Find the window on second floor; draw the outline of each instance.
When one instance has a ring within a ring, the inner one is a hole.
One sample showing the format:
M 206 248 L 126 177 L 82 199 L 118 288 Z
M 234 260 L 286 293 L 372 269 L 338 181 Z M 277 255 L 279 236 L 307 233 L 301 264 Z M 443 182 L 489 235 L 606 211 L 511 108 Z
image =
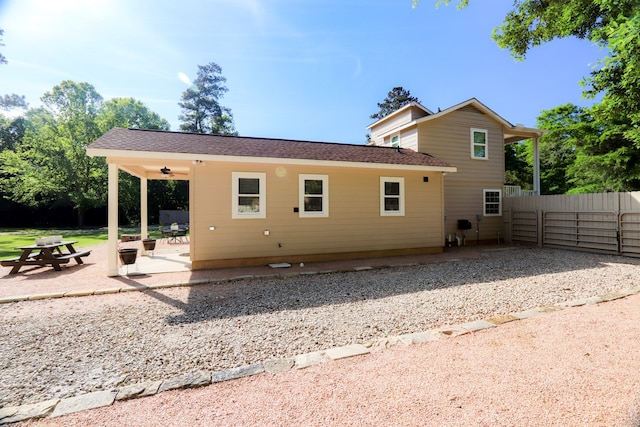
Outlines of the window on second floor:
M 328 217 L 328 175 L 313 175 L 301 174 L 299 177 L 299 217 Z
M 398 148 L 400 145 L 400 134 L 398 133 L 390 136 L 390 145 L 393 147 Z
M 488 159 L 488 131 L 483 129 L 479 129 L 471 128 L 471 157 L 474 159 Z

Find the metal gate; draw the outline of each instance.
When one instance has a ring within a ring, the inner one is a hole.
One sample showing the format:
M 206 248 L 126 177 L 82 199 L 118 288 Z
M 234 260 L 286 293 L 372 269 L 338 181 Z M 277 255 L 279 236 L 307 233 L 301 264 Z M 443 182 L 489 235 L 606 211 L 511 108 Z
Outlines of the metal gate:
M 538 230 L 542 229 L 542 245 L 552 247 L 571 248 L 619 254 L 630 256 L 640 257 L 640 212 L 562 212 L 543 212 L 540 216 L 542 223 L 539 225 L 539 215 L 537 211 L 517 211 L 513 210 L 511 223 L 512 240 L 521 242 L 538 243 Z
M 640 212 L 625 212 L 620 215 L 620 251 L 623 255 L 640 257 Z
M 569 247 L 618 253 L 619 249 L 618 240 L 618 214 L 613 212 L 543 212 L 543 245 Z

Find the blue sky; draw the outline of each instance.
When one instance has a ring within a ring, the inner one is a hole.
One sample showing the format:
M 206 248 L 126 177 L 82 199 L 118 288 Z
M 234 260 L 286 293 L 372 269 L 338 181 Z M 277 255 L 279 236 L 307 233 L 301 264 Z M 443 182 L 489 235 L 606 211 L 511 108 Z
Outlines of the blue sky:
M 177 77 L 181 72 L 194 79 L 198 66 L 213 62 L 221 66 L 229 90 L 220 103 L 231 108 L 239 135 L 364 144 L 369 118 L 392 87 L 402 86 L 431 110 L 444 109 L 474 96 L 510 122 L 533 127 L 540 111 L 568 102 L 589 105 L 581 97 L 580 81 L 605 53 L 585 40 L 558 40 L 532 50 L 524 62 L 517 62 L 491 39 L 492 29 L 500 24 L 513 4 L 512 0 L 471 0 L 469 7 L 457 11 L 455 0 L 447 7 L 435 8 L 436 0 L 421 0 L 417 8 L 412 8 L 412 0 L 90 0 L 0 0 L 0 26 L 5 32 L 0 50 L 10 63 L 0 66 L 0 94 L 13 93 L 25 95 L 31 106 L 40 105 L 40 97 L 64 80 L 91 83 L 104 98 L 127 97 L 138 99 L 170 122 L 173 130 L 178 130 L 180 109 L 177 104 L 187 85 Z

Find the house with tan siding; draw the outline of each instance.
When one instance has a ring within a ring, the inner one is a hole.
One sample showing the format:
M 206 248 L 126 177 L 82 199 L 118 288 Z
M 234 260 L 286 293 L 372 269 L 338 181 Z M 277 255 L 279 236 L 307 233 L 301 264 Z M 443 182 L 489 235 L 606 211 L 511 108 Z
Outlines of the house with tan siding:
M 109 171 L 109 246 L 108 275 L 118 275 L 117 243 L 118 239 L 118 171 L 122 170 L 141 179 L 141 234 L 147 233 L 147 180 L 152 179 L 174 179 L 189 180 L 190 257 L 193 269 L 265 264 L 282 262 L 295 263 L 310 261 L 420 253 L 434 253 L 442 251 L 445 235 L 445 175 L 454 176 L 457 169 L 448 162 L 414 149 L 389 146 L 373 146 L 197 134 L 163 131 L 114 128 L 87 147 L 88 156 L 105 156 Z M 408 129 L 401 131 L 406 138 L 418 136 L 417 130 Z M 410 123 L 416 119 L 412 110 L 403 121 Z
M 455 244 L 459 243 L 456 237 L 476 241 L 497 241 L 499 237 L 504 237 L 504 218 L 501 201 L 505 195 L 505 182 L 504 145 L 527 139 L 534 140 L 534 191 L 539 192 L 539 173 L 538 140 L 542 130 L 513 125 L 476 99 L 473 98 L 441 111 L 434 112 L 415 102 L 409 104 L 370 125 L 370 145 L 375 146 L 408 149 L 430 154 L 455 166 L 458 172 L 444 177 L 444 218 L 445 238 Z

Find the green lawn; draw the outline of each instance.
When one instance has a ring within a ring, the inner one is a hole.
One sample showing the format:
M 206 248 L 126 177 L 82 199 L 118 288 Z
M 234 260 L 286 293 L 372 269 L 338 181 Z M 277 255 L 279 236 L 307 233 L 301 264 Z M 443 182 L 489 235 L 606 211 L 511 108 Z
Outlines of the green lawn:
M 95 245 L 107 241 L 108 237 L 106 229 L 89 230 L 71 230 L 27 229 L 0 229 L 0 259 L 11 258 L 19 255 L 20 252 L 15 249 L 17 247 L 35 244 L 35 238 L 56 235 L 62 235 L 64 240 L 71 240 L 79 242 L 73 246 L 77 248 L 85 247 Z M 160 238 L 162 234 L 154 229 L 157 227 L 149 227 L 149 231 L 150 237 Z M 139 232 L 135 230 L 121 230 L 122 233 Z

